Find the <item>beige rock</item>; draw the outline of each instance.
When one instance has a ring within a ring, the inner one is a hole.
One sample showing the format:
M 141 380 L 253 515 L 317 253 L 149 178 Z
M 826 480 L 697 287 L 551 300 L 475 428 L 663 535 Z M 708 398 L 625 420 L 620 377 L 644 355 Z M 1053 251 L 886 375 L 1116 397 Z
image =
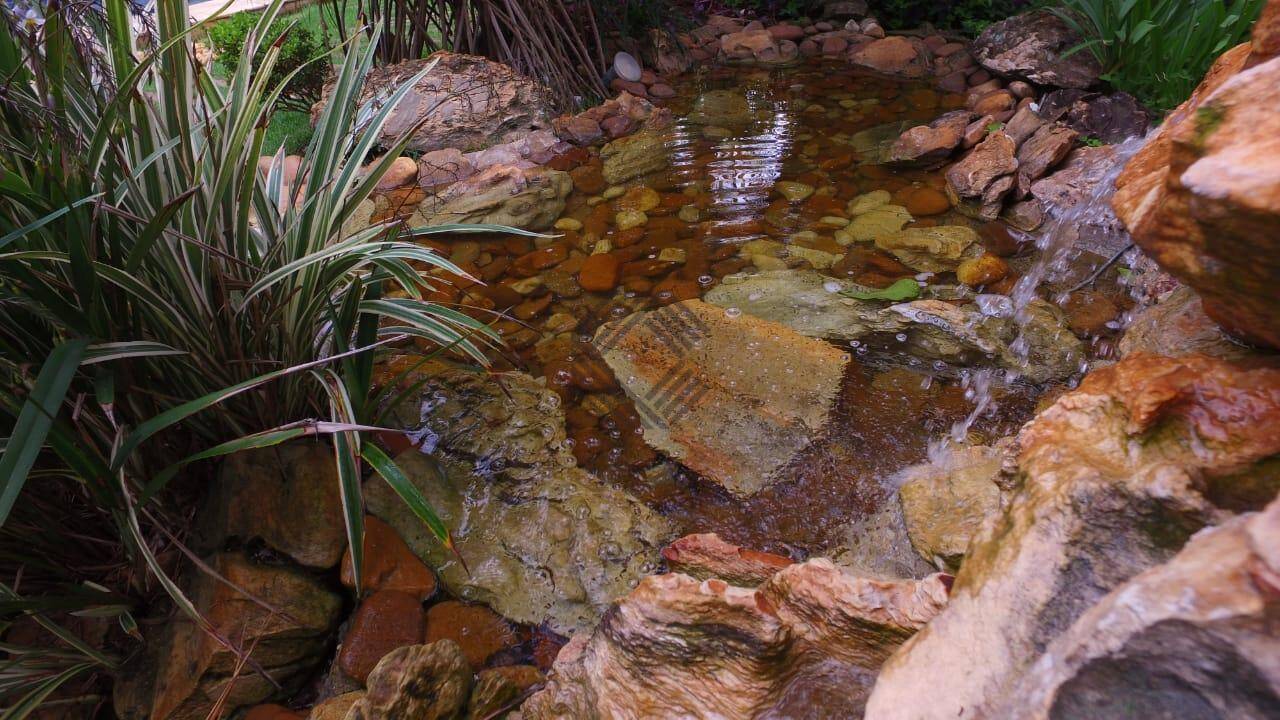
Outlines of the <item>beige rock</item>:
M 456 643 L 450 640 L 442 640 L 430 644 L 402 647 L 385 656 L 369 676 L 367 692 L 352 707 L 347 717 L 351 720 L 401 720 L 405 718 L 416 718 L 422 720 L 450 720 L 459 716 L 465 707 L 471 690 L 472 672 Z
M 877 236 L 875 240 L 876 247 L 892 254 L 905 264 L 916 270 L 928 272 L 948 272 L 956 268 L 978 241 L 978 234 L 971 228 L 959 225 L 924 228 L 914 228 Z
M 573 186 L 568 173 L 542 169 L 527 171 L 511 166 L 495 165 L 462 181 L 447 186 L 435 195 L 427 196 L 409 220 L 411 226 L 418 227 L 454 223 L 479 223 L 504 225 L 530 230 L 549 229 L 564 210 L 566 198 Z
M 1280 452 L 1280 436 L 1271 431 L 1280 415 L 1280 369 L 1238 366 L 1199 355 L 1173 359 L 1135 353 L 1115 365 L 1092 372 L 1076 391 L 1066 394 L 1022 429 L 1018 439 L 1021 488 L 1000 521 L 986 525 L 975 539 L 956 579 L 948 607 L 885 666 L 867 707 L 867 718 L 953 719 L 960 713 L 985 718 L 998 705 L 1018 699 L 1016 683 L 1031 677 L 1044 649 L 1100 600 L 1138 574 L 1170 559 L 1195 531 L 1228 517 L 1224 508 L 1249 509 L 1261 506 L 1277 492 L 1264 460 Z
M 997 451 L 987 446 L 970 446 L 951 449 L 935 461 L 910 467 L 902 472 L 899 496 L 907 532 L 913 547 L 926 561 L 953 571 L 958 568 L 971 540 L 986 519 L 1000 513 L 1000 492 L 995 480 L 1002 467 L 1003 456 Z
M 610 611 L 607 621 L 591 635 L 578 635 L 560 652 L 547 685 L 521 707 L 525 720 L 561 718 L 724 717 L 799 717 L 811 712 L 818 692 L 834 717 L 858 717 L 876 669 L 897 646 L 931 618 L 947 600 L 944 581 L 936 575 L 920 581 L 879 582 L 846 575 L 823 558 L 785 568 L 756 589 L 732 586 L 721 580 L 700 581 L 682 574 L 650 576 Z
M 1280 606 L 1275 589 L 1280 586 L 1280 504 L 1278 500 L 1262 512 L 1243 515 L 1195 535 L 1173 559 L 1138 575 L 1103 598 L 1051 644 L 1010 695 L 989 717 L 1011 720 L 1040 720 L 1078 713 L 1108 713 L 1119 707 L 1132 717 L 1214 717 L 1264 720 L 1280 706 L 1280 633 L 1273 623 Z
M 823 429 L 848 356 L 833 347 L 804 337 L 784 327 L 692 299 L 602 326 L 593 342 L 638 408 L 646 442 L 717 482 L 738 496 L 749 496 L 778 479 L 777 473 Z
M 849 215 L 855 217 L 890 203 L 892 199 L 892 194 L 885 190 L 876 190 L 858 196 L 852 199 L 847 205 L 846 210 Z
M 1234 342 L 1204 313 L 1200 298 L 1189 288 L 1182 286 L 1155 305 L 1136 313 L 1120 341 L 1119 350 L 1123 356 L 1138 352 L 1169 356 L 1176 356 L 1194 353 L 1201 353 L 1226 359 L 1242 359 L 1253 354 L 1248 348 Z
M 900 232 L 904 226 L 915 220 L 904 206 L 885 204 L 855 215 L 853 219 L 845 229 L 855 242 L 868 242 L 873 241 L 880 237 Z

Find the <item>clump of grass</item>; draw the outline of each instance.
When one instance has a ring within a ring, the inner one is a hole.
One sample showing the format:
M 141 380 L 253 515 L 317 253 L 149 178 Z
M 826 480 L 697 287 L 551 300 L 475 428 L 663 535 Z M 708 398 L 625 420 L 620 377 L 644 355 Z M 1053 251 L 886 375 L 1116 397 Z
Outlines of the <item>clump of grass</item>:
M 1075 50 L 1093 53 L 1104 69 L 1104 78 L 1117 88 L 1133 94 L 1149 107 L 1159 112 L 1168 111 L 1188 98 L 1218 55 L 1246 39 L 1265 2 L 1260 0 L 1061 0 L 1055 12 L 1085 38 L 1084 44 Z
M 118 656 L 103 652 L 55 621 L 69 613 L 113 619 L 124 637 L 137 633 L 131 614 L 163 592 L 182 613 L 201 619 L 170 576 L 181 559 L 180 529 L 191 517 L 180 488 L 212 480 L 208 461 L 234 452 L 305 438 L 327 444 L 339 473 L 348 539 L 358 569 L 363 545 L 361 482 L 366 468 L 392 485 L 443 544 L 450 544 L 448 530 L 371 436 L 391 398 L 371 380 L 379 351 L 413 342 L 483 364 L 498 341 L 496 332 L 461 311 L 424 300 L 442 274 L 462 272 L 415 239 L 435 233 L 511 231 L 489 226 L 406 227 L 398 222 L 358 223 L 360 208 L 411 137 L 408 132 L 378 161 L 368 162 L 380 130 L 415 76 L 377 108 L 357 102 L 377 42 L 354 42 L 336 53 L 334 89 L 302 153 L 298 182 L 286 187 L 282 151 L 261 171 L 269 119 L 292 76 L 273 73 L 282 53 L 269 30 L 280 10 L 280 0 L 265 10 L 245 38 L 244 53 L 259 62 L 239 64 L 224 82 L 195 61 L 185 0 L 158 0 L 151 52 L 140 53 L 127 0 L 106 0 L 102 8 L 74 3 L 36 24 L 6 14 L 1 34 L 0 155 L 0 435 L 6 438 L 0 460 L 0 632 L 19 622 L 37 622 L 48 641 L 10 653 L 0 670 L 0 698 L 8 718 L 21 718 L 60 690 L 116 666 Z

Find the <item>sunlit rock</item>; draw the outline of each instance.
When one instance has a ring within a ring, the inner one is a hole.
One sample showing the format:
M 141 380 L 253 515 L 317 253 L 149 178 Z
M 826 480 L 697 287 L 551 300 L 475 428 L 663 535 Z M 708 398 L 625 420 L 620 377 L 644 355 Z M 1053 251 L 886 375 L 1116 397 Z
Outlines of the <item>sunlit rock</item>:
M 1077 390 L 1065 395 L 1022 429 L 1018 439 L 1021 487 L 1000 521 L 986 525 L 971 546 L 955 582 L 949 606 L 887 663 L 868 704 L 867 718 L 953 719 L 961 714 L 983 717 L 1004 702 L 1016 700 L 1016 684 L 1031 675 L 1045 648 L 1109 593 L 1142 572 L 1171 559 L 1196 531 L 1227 519 L 1229 509 L 1257 509 L 1276 495 L 1274 458 L 1280 451 L 1280 437 L 1273 430 L 1280 417 L 1280 369 L 1237 366 L 1201 355 L 1172 359 L 1134 353 L 1120 363 L 1091 373 Z

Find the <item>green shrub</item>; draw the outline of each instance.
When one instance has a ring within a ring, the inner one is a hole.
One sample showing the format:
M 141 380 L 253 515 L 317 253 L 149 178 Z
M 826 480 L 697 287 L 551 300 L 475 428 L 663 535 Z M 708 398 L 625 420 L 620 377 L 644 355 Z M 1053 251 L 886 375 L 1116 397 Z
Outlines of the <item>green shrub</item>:
M 297 71 L 287 83 L 281 98 L 282 106 L 292 111 L 308 112 L 313 104 L 319 100 L 330 66 L 323 40 L 310 29 L 295 21 L 277 18 L 266 32 L 266 42 L 258 44 L 253 59 L 252 68 L 255 73 L 261 68 L 267 50 L 275 39 L 285 35 L 279 50 L 279 58 L 271 68 L 268 83 L 274 87 L 285 81 L 290 74 Z M 229 74 L 234 73 L 244 58 L 246 40 L 259 22 L 262 12 L 241 12 L 220 21 L 208 29 L 208 36 L 220 67 Z
M 397 383 L 374 387 L 374 363 L 382 352 L 447 353 L 483 365 L 499 336 L 479 320 L 424 299 L 442 280 L 429 271 L 460 271 L 416 240 L 420 235 L 508 230 L 480 225 L 409 228 L 397 221 L 361 222 L 360 208 L 409 140 L 405 135 L 377 162 L 368 154 L 397 102 L 419 78 L 411 78 L 379 108 L 356 103 L 378 37 L 344 48 L 332 93 L 300 162 L 305 181 L 284 185 L 281 153 L 263 170 L 258 163 L 278 86 L 267 81 L 283 58 L 282 47 L 261 43 L 282 2 L 276 0 L 243 43 L 244 52 L 261 59 L 256 77 L 245 64 L 218 82 L 195 60 L 184 0 L 158 0 L 155 53 L 135 57 L 135 31 L 126 0 L 105 0 L 105 16 L 64 5 L 73 25 L 54 12 L 39 34 L 17 30 L 0 16 L 0 72 L 7 79 L 0 106 L 0 269 L 0 634 L 4 639 L 0 701 L 5 717 L 20 720 L 55 691 L 93 702 L 102 698 L 101 679 L 118 672 L 122 658 L 137 653 L 135 612 L 164 614 L 164 599 L 208 629 L 171 576 L 181 562 L 195 498 L 213 478 L 216 458 L 239 450 L 306 438 L 332 449 L 354 563 L 362 563 L 362 484 L 366 471 L 387 481 L 445 546 L 449 533 L 369 432 L 396 400 Z M 70 630 L 85 616 L 116 626 L 105 647 Z M 46 633 L 26 643 L 8 628 L 38 622 Z
M 1023 11 L 1031 4 L 1028 0 L 883 0 L 873 4 L 871 12 L 889 29 L 911 29 L 927 22 L 938 28 L 962 32 L 973 37 L 988 25 Z
M 1091 52 L 1104 67 L 1104 78 L 1118 88 L 1134 95 L 1155 111 L 1167 111 L 1184 101 L 1191 93 L 1219 54 L 1244 40 L 1266 0 L 1062 0 L 1055 12 L 1078 31 L 1086 41 L 1081 50 Z

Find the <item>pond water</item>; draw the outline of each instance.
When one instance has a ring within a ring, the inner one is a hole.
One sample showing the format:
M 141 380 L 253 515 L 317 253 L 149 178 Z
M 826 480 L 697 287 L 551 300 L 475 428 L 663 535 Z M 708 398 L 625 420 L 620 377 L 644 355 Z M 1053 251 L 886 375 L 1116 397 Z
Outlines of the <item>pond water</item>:
M 514 317 L 497 324 L 511 346 L 509 366 L 543 378 L 561 396 L 577 461 L 605 482 L 627 490 L 673 521 L 678 532 L 713 532 L 744 546 L 802 557 L 826 551 L 847 537 L 840 528 L 875 511 L 891 495 L 892 474 L 925 458 L 931 442 L 946 436 L 983 401 L 982 413 L 962 428 L 972 441 L 1006 436 L 1031 415 L 1039 389 L 1024 383 L 989 383 L 988 377 L 893 352 L 894 337 L 875 337 L 844 347 L 851 357 L 828 429 L 788 466 L 780 481 L 744 500 L 664 457 L 644 442 L 639 414 L 590 342 L 600 325 L 635 313 L 706 295 L 727 276 L 758 268 L 797 267 L 881 289 L 905 277 L 930 285 L 957 285 L 954 273 L 921 274 L 867 242 L 850 242 L 838 232 L 851 199 L 883 190 L 914 216 L 907 228 L 957 224 L 976 228 L 987 253 L 1005 258 L 1013 273 L 984 291 L 1007 294 L 1033 262 L 1034 243 L 1023 243 L 1000 223 L 978 223 L 950 209 L 941 171 L 895 170 L 864 162 L 876 137 L 895 137 L 904 123 L 921 124 L 963 104 L 963 97 L 942 95 L 926 86 L 851 71 L 847 66 L 812 62 L 792 69 L 710 68 L 686 75 L 668 104 L 676 119 L 664 149 L 669 161 L 666 170 L 607 189 L 596 157 L 573 169 L 575 186 L 562 217 L 572 219 L 562 237 L 536 241 L 508 238 L 452 243 L 447 250 L 490 285 L 472 290 L 495 310 L 509 309 Z M 583 267 L 601 241 L 621 265 L 615 289 L 595 293 Z M 799 249 L 766 263 L 743 254 L 744 245 L 763 240 Z M 648 222 L 630 230 L 614 225 L 618 211 L 644 207 Z M 544 282 L 523 294 L 519 285 L 535 275 Z

